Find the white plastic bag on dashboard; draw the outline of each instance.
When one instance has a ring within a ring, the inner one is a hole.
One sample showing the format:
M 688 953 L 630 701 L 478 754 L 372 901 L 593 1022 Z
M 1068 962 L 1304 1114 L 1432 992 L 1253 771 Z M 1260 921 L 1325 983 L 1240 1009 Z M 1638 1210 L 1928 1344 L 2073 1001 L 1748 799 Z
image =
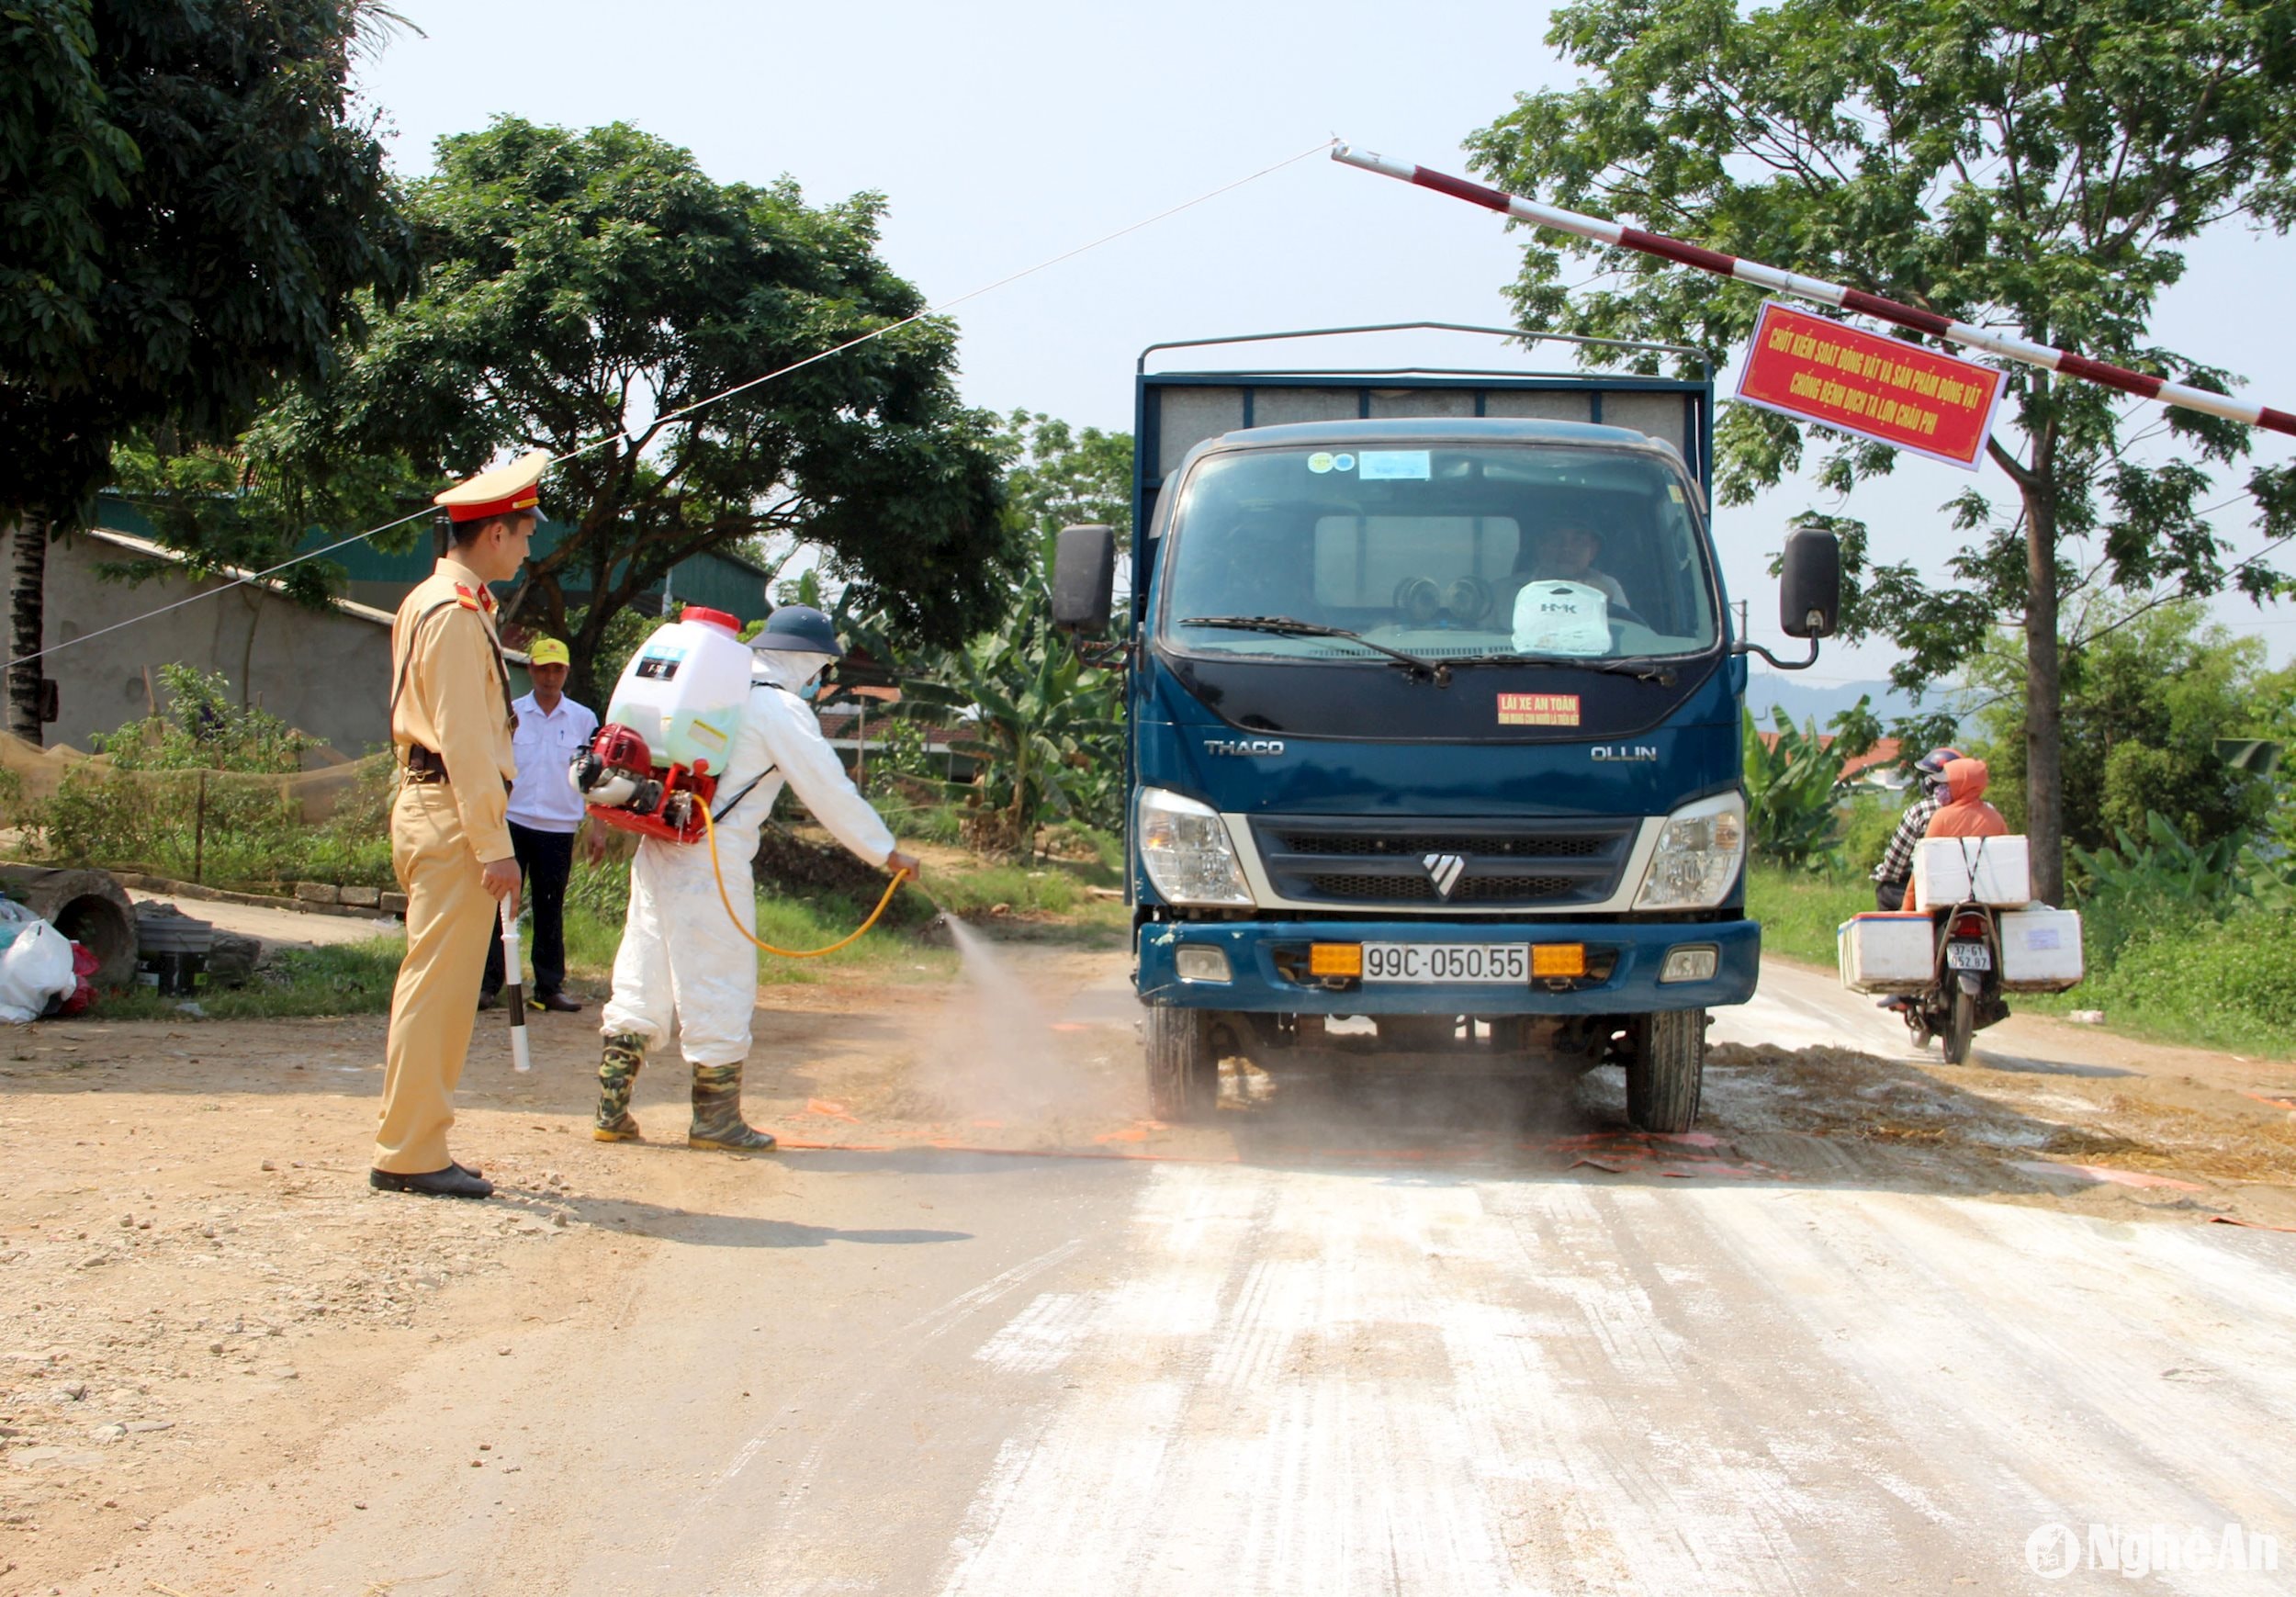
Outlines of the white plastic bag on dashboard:
M 1608 600 L 1601 590 L 1580 582 L 1539 579 L 1522 588 L 1515 600 L 1513 621 L 1513 646 L 1516 652 L 1593 657 L 1608 653 L 1612 643 L 1608 622 Z
M 51 1002 L 67 997 L 77 988 L 71 941 L 47 921 L 38 920 L 23 928 L 0 955 L 0 1022 L 25 1023 L 39 1018 Z

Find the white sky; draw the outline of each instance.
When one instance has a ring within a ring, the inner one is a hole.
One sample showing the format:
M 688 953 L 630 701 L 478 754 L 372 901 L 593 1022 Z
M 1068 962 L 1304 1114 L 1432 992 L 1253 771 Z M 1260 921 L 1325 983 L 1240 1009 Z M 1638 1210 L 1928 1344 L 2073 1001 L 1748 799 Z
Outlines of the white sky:
M 1464 174 L 1460 139 L 1505 112 L 1514 92 L 1563 85 L 1571 75 L 1543 41 L 1548 6 L 1482 0 L 1401 8 L 1337 0 L 1108 6 L 1023 0 L 827 6 L 657 0 L 641 10 L 591 0 L 396 0 L 421 34 L 402 33 L 361 73 L 364 92 L 388 115 L 400 170 L 427 171 L 433 140 L 503 113 L 574 127 L 625 119 L 686 147 L 721 182 L 795 177 L 814 204 L 870 188 L 888 197 L 883 255 L 938 303 L 1338 136 L 1396 157 Z M 1503 325 L 1520 246 L 1488 212 L 1331 163 L 1321 155 L 959 309 L 967 399 L 1001 411 L 1021 406 L 1112 430 L 1130 429 L 1133 359 L 1149 342 L 1292 328 L 1415 320 Z M 2251 378 L 2264 402 L 2296 410 L 2296 326 L 2280 314 L 2296 242 L 2229 231 L 2202 241 L 2155 324 L 2160 342 Z M 1909 458 L 1892 483 L 1861 490 L 1847 509 L 1873 524 L 1881 558 L 1912 558 L 1942 579 L 1941 559 L 1960 543 L 1933 509 L 1967 482 L 1960 471 Z M 1754 638 L 1778 646 L 1774 588 L 1764 568 L 1789 516 L 1806 506 L 1838 508 L 1792 483 L 1750 509 L 1720 512 L 1716 530 L 1732 598 L 1750 600 Z M 2296 653 L 2296 610 L 2222 601 L 2223 619 L 2268 640 L 2276 664 Z M 1895 651 L 1832 645 L 1807 681 L 1883 676 Z M 1427 342 L 1394 353 L 1446 365 L 1486 364 L 1468 341 Z M 2289 440 L 2264 435 L 2260 458 L 2290 459 Z M 2007 481 L 1988 467 L 1984 486 L 2006 499 Z

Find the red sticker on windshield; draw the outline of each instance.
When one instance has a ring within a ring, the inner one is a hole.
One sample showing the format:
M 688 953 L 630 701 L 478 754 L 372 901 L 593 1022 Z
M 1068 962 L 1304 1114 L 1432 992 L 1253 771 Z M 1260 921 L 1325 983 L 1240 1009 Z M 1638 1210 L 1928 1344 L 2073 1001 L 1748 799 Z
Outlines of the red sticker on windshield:
M 1498 724 L 1504 725 L 1538 725 L 1576 726 L 1581 724 L 1580 697 L 1575 694 L 1500 692 L 1497 696 Z

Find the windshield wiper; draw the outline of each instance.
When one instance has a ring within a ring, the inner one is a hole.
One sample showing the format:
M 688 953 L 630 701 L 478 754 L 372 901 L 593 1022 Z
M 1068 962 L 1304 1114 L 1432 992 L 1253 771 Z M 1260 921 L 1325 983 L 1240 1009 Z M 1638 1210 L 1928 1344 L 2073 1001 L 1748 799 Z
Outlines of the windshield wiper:
M 1387 657 L 1406 668 L 1413 679 L 1424 674 L 1440 689 L 1450 684 L 1450 669 L 1447 664 L 1430 661 L 1373 641 L 1352 631 L 1283 616 L 1206 616 L 1185 619 L 1180 625 L 1265 632 L 1277 635 L 1334 638 L 1353 642 Z
M 1452 667 L 1511 666 L 1536 666 L 1573 669 L 1629 676 L 1664 687 L 1671 687 L 1678 678 L 1672 667 L 1647 658 L 1618 658 L 1509 654 L 1490 654 L 1456 658 L 1448 662 Z

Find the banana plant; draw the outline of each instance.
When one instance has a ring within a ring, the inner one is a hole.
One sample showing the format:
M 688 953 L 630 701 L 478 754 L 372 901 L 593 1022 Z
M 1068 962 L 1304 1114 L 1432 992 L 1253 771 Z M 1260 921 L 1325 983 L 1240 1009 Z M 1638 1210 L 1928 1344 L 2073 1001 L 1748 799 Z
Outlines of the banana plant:
M 892 714 L 940 725 L 953 733 L 951 748 L 983 762 L 975 791 L 981 814 L 976 829 L 982 843 L 1019 853 L 1031 852 L 1037 829 L 1048 817 L 1078 815 L 1094 820 L 1118 768 L 1118 702 L 1114 679 L 1087 666 L 1050 624 L 1050 589 L 1040 572 L 1024 578 L 1004 619 L 960 648 L 923 651 L 898 659 L 895 675 L 903 698 Z M 891 658 L 864 621 L 854 629 L 880 658 Z
M 1781 707 L 1774 713 L 1775 742 L 1766 743 L 1750 712 L 1741 713 L 1749 831 L 1754 855 L 1796 868 L 1813 868 L 1830 860 L 1836 827 L 1836 789 L 1845 762 L 1839 739 L 1828 744 L 1818 736 L 1814 724 L 1798 730 Z
M 2238 896 L 2252 900 L 2261 908 L 2296 908 L 2296 875 L 2286 858 L 2266 858 L 2242 838 L 2218 838 L 2215 842 L 2187 842 L 2175 823 L 2155 809 L 2144 814 L 2144 838 L 2120 825 L 2114 849 L 2070 849 L 2087 884 L 2083 897 L 2151 898 L 2221 909 Z

